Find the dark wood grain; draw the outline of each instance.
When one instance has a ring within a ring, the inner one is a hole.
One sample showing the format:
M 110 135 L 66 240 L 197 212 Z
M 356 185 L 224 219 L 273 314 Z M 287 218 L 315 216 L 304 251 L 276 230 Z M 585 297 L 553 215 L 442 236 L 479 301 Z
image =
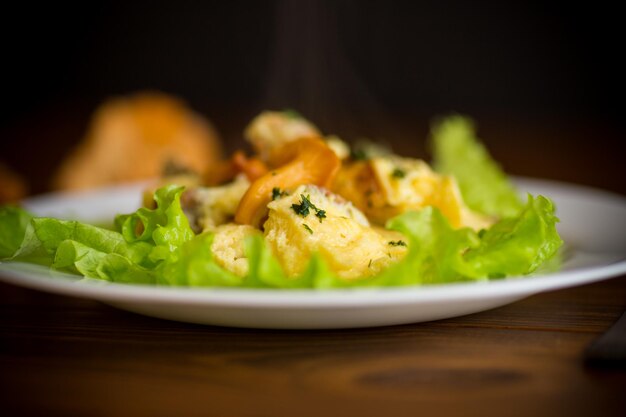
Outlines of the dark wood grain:
M 296 416 L 343 415 L 377 416 L 384 415 L 412 416 L 427 413 L 470 416 L 499 415 L 622 415 L 626 408 L 626 373 L 622 371 L 594 371 L 584 367 L 582 354 L 587 345 L 618 318 L 626 305 L 626 276 L 600 283 L 538 295 L 492 311 L 437 322 L 366 329 L 323 331 L 282 331 L 237 329 L 193 325 L 154 319 L 124 312 L 95 302 L 40 293 L 3 284 L 0 288 L 0 377 L 2 406 L 13 415 L 92 415 L 147 416 L 194 415 Z

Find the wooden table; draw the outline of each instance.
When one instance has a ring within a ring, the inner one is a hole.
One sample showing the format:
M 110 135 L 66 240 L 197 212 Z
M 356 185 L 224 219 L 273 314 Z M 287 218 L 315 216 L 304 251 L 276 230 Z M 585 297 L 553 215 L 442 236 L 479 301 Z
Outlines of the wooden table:
M 504 307 L 465 317 L 429 323 L 366 329 L 323 331 L 282 331 L 234 329 L 169 322 L 128 313 L 91 301 L 47 294 L 0 284 L 0 370 L 2 408 L 13 415 L 193 416 L 197 415 L 294 416 L 350 415 L 371 416 L 461 415 L 465 416 L 506 415 L 535 416 L 541 415 L 596 416 L 624 415 L 626 408 L 626 371 L 592 370 L 584 367 L 581 356 L 586 346 L 617 319 L 626 305 L 626 276 L 600 283 L 538 295 Z
M 464 317 L 429 323 L 367 329 L 324 331 L 281 331 L 236 329 L 184 324 L 135 315 L 89 300 L 69 298 L 0 284 L 0 414 L 7 415 L 216 416 L 417 416 L 421 415 L 498 416 L 605 416 L 626 414 L 626 371 L 589 369 L 583 365 L 583 351 L 590 342 L 615 322 L 626 306 L 626 276 L 599 283 L 537 295 L 498 309 Z M 582 183 L 626 193 L 620 132 L 581 126 L 566 131 L 555 125 L 510 128 L 508 124 L 482 123 L 484 139 L 508 137 L 508 141 L 490 143 L 490 148 L 510 172 Z M 68 125 L 36 123 L 52 137 L 67 137 Z M 426 127 L 406 125 L 406 133 L 422 137 Z M 16 138 L 37 137 L 25 127 Z M 406 141 L 399 151 L 411 150 L 414 145 Z

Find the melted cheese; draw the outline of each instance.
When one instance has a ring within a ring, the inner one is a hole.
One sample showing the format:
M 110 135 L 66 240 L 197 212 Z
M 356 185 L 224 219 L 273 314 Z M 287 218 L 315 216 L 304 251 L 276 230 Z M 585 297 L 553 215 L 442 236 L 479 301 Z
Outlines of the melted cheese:
M 387 157 L 385 158 L 375 158 L 370 162 L 377 180 L 381 187 L 387 204 L 396 210 L 398 214 L 410 210 L 418 210 L 428 206 L 437 207 L 448 219 L 453 227 L 470 227 L 477 230 L 488 227 L 493 223 L 492 219 L 474 212 L 467 207 L 463 200 L 457 184 L 453 177 L 436 174 L 423 160 L 397 157 Z
M 372 228 L 363 214 L 350 203 L 323 189 L 313 186 L 301 186 L 292 193 L 268 204 L 269 216 L 264 225 L 266 241 L 289 276 L 294 276 L 302 273 L 313 253 L 320 253 L 331 269 L 340 277 L 351 279 L 373 275 L 400 259 L 406 254 L 407 247 L 389 245 L 390 240 L 401 240 L 402 236 L 389 231 L 384 235 Z M 302 203 L 302 196 L 306 196 L 316 208 L 325 212 L 325 217 L 320 219 L 316 214 L 316 210 L 311 209 L 305 217 L 292 207 Z
M 217 227 L 213 230 L 214 235 L 211 247 L 211 253 L 216 263 L 231 272 L 239 276 L 244 277 L 249 271 L 248 259 L 245 254 L 245 249 L 244 244 L 246 237 L 261 233 L 251 226 L 245 225 L 228 224 Z

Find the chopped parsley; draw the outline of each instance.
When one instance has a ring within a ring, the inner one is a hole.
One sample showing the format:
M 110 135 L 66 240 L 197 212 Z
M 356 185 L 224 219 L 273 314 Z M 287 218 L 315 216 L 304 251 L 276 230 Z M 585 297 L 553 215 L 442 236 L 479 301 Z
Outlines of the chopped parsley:
M 406 172 L 405 171 L 401 169 L 396 167 L 391 174 L 392 177 L 395 178 L 403 178 L 406 176 Z
M 313 231 L 307 224 L 303 223 L 302 226 L 310 233 L 308 234 L 313 234 Z
M 404 241 L 400 240 L 396 241 L 389 241 L 388 244 L 392 246 L 407 246 L 407 245 Z
M 275 200 L 287 194 L 285 191 L 281 191 L 279 187 L 274 187 L 272 190 L 272 200 Z
M 310 213 L 310 209 L 314 207 L 314 206 L 310 201 L 308 196 L 303 195 L 305 194 L 301 194 L 301 203 L 299 204 L 292 204 L 291 207 L 294 211 L 297 214 L 303 217 L 306 217 Z
M 310 196 L 305 196 L 304 194 L 300 194 L 301 200 L 300 204 L 292 204 L 291 207 L 295 213 L 303 217 L 310 215 L 310 210 L 314 210 L 315 214 L 318 218 L 321 223 L 326 216 L 326 211 L 318 208 L 310 201 Z
M 374 260 L 370 259 L 368 264 L 368 268 L 371 268 L 372 262 Z
M 370 158 L 369 157 L 365 151 L 365 150 L 357 148 L 358 149 L 351 149 L 350 154 L 350 158 L 355 161 L 362 161 L 367 160 Z

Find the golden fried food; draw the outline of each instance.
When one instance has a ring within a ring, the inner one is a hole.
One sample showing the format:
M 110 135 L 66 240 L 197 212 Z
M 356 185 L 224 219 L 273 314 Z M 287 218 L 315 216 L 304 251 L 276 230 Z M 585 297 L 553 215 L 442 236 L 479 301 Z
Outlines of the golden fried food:
M 453 227 L 470 227 L 477 230 L 491 226 L 495 219 L 470 210 L 463 200 L 456 181 L 452 177 L 438 174 L 431 169 L 427 163 L 421 160 L 396 156 L 374 157 L 367 161 L 359 161 L 343 164 L 333 185 L 333 191 L 352 202 L 375 224 L 383 225 L 390 219 L 409 210 L 420 210 L 428 206 L 437 207 L 448 219 Z
M 323 188 L 312 185 L 305 185 L 297 188 L 288 195 L 283 195 L 268 204 L 269 212 L 268 220 L 264 224 L 265 239 L 288 276 L 296 276 L 304 271 L 308 259 L 315 253 L 319 253 L 337 275 L 346 279 L 351 279 L 374 275 L 405 256 L 408 248 L 402 245 L 391 246 L 388 241 L 404 239 L 401 234 L 391 231 L 383 234 L 371 227 L 366 217 L 351 203 Z
M 170 96 L 160 93 L 140 93 L 133 96 L 114 99 L 106 102 L 96 111 L 86 136 L 61 165 L 53 182 L 53 187 L 57 189 L 82 189 L 109 184 L 147 179 L 158 177 L 167 163 L 174 163 L 204 175 L 212 163 L 220 159 L 221 155 L 220 141 L 217 134 L 208 121 L 188 108 L 184 103 Z
M 257 229 L 248 225 L 238 225 L 230 223 L 218 227 L 213 230 L 214 235 L 211 247 L 211 254 L 218 265 L 238 276 L 243 277 L 247 275 L 249 270 L 248 259 L 245 252 L 245 241 L 247 237 L 262 233 Z
M 279 167 L 253 181 L 248 189 L 241 199 L 235 215 L 235 221 L 240 224 L 260 225 L 267 212 L 267 204 L 273 199 L 273 192 L 274 188 L 287 187 L 291 188 L 303 184 L 312 184 L 326 187 L 330 186 L 337 172 L 340 168 L 341 162 L 332 150 L 319 138 L 305 138 L 294 141 L 288 142 L 280 147 L 272 158 L 274 165 Z
M 0 204 L 13 203 L 18 201 L 27 195 L 27 187 L 23 179 L 16 173 L 6 166 L 0 163 Z
M 262 160 L 267 160 L 275 150 L 282 147 L 288 143 L 306 137 L 321 137 L 321 134 L 315 126 L 295 112 L 291 111 L 275 112 L 277 111 L 265 111 L 252 120 L 245 130 L 244 135 L 247 140 L 258 154 Z

